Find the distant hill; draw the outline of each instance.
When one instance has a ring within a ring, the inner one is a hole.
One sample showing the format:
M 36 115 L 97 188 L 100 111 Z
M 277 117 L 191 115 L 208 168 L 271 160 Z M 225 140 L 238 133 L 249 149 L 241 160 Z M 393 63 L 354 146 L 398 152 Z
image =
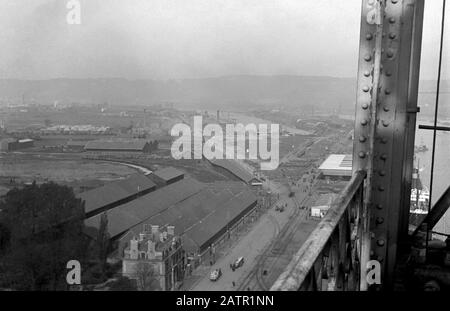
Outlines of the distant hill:
M 229 76 L 213 78 L 159 81 L 153 80 L 129 80 L 120 78 L 88 79 L 19 80 L 5 79 L 0 80 L 0 100 L 21 103 L 23 93 L 27 102 L 33 101 L 39 103 L 52 103 L 56 100 L 61 102 L 102 103 L 106 101 L 111 104 L 129 105 L 134 104 L 154 104 L 164 102 L 172 102 L 179 108 L 195 107 L 205 109 L 213 109 L 225 106 L 229 109 L 251 109 L 256 106 L 304 108 L 312 106 L 319 110 L 339 109 L 340 112 L 353 111 L 356 95 L 356 81 L 352 78 L 319 77 L 282 75 L 276 76 Z M 434 85 L 431 81 L 425 81 L 420 88 L 428 91 L 433 91 Z M 442 88 L 450 91 L 450 81 L 445 81 Z

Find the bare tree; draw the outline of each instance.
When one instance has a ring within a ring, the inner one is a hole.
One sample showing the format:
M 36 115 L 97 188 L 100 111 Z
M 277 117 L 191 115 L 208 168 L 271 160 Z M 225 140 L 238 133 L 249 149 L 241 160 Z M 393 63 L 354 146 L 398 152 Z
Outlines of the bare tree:
M 103 213 L 101 216 L 98 234 L 97 240 L 97 244 L 98 258 L 101 266 L 102 272 L 104 275 L 106 268 L 106 264 L 108 252 L 109 252 L 110 244 L 109 236 L 108 231 L 108 221 L 107 214 Z
M 147 291 L 152 290 L 153 287 L 153 283 L 157 280 L 154 266 L 149 262 L 142 262 L 142 261 L 137 264 L 136 269 L 136 274 L 138 281 L 138 286 L 139 290 L 143 291 Z

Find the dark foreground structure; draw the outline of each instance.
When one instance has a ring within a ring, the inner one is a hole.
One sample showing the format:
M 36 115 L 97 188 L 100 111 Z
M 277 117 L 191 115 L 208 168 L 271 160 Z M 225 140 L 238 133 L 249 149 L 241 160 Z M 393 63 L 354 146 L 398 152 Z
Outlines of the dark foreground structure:
M 413 169 L 414 145 L 416 126 L 416 115 L 420 110 L 417 104 L 421 53 L 424 0 L 362 0 L 359 61 L 354 139 L 352 176 L 346 187 L 330 208 L 328 213 L 294 257 L 271 289 L 276 290 L 398 290 L 419 289 L 434 290 L 450 288 L 450 243 L 431 239 L 433 228 L 450 205 L 450 188 L 445 192 L 418 227 L 410 227 L 409 222 L 411 184 Z M 432 130 L 435 138 L 437 129 L 449 132 L 450 128 L 437 127 L 438 104 L 445 14 L 443 12 L 441 36 L 441 54 L 434 125 L 420 125 L 419 129 Z M 379 274 L 374 278 L 372 268 L 380 267 Z M 432 194 L 433 179 L 431 179 L 430 198 Z M 435 146 L 433 146 L 433 162 Z

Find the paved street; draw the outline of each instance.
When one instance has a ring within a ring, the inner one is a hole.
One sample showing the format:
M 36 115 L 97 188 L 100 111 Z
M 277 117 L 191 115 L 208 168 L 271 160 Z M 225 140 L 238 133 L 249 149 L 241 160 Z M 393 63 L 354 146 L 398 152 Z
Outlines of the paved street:
M 258 220 L 250 232 L 243 237 L 231 250 L 223 256 L 211 267 L 210 271 L 221 267 L 223 274 L 219 281 L 213 282 L 209 280 L 209 273 L 203 276 L 190 290 L 221 290 L 234 290 L 232 283 L 233 281 L 237 284 L 235 287 L 239 286 L 240 282 L 254 267 L 257 263 L 258 256 L 263 252 L 264 248 L 268 246 L 276 237 L 281 227 L 285 225 L 292 214 L 294 210 L 294 202 L 290 199 L 284 199 L 279 203 L 288 203 L 288 208 L 282 213 L 276 211 L 272 208 Z M 230 263 L 234 262 L 240 256 L 245 257 L 245 262 L 243 266 L 233 272 L 230 267 Z

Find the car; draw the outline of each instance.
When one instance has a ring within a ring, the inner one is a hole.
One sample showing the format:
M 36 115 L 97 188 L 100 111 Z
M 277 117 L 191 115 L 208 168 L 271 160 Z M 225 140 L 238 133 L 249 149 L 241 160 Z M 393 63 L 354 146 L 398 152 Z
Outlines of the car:
M 285 208 L 285 206 L 283 205 L 279 206 L 276 206 L 275 210 L 281 212 L 283 212 Z
M 233 264 L 234 269 L 236 269 L 240 267 L 244 264 L 244 257 L 239 257 Z
M 222 272 L 220 268 L 218 269 L 216 269 L 211 272 L 210 276 L 210 280 L 212 281 L 216 281 L 222 276 Z

